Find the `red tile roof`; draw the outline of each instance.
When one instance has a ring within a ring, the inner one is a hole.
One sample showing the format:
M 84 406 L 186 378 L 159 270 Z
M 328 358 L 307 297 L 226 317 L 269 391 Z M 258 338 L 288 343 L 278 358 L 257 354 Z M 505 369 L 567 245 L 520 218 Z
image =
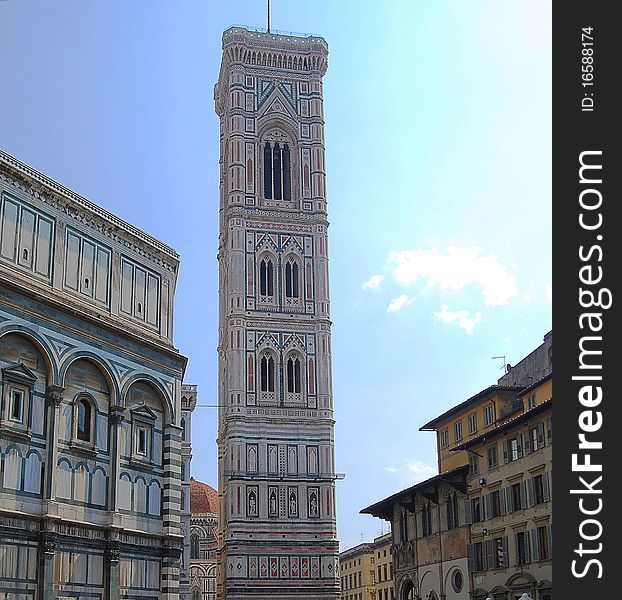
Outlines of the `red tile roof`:
M 191 477 L 190 484 L 190 509 L 192 514 L 214 513 L 218 515 L 219 509 L 218 492 L 212 487 L 207 484 L 198 481 Z

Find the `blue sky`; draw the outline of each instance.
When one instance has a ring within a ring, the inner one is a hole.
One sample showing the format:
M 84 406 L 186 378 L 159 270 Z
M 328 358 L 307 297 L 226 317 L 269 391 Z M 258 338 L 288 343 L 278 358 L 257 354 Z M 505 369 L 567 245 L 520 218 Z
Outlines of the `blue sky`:
M 381 521 L 357 514 L 361 508 L 436 472 L 434 435 L 417 431 L 421 424 L 494 382 L 502 374 L 499 354 L 513 364 L 538 345 L 551 326 L 551 0 L 337 1 L 290 2 L 272 0 L 272 29 L 324 35 L 330 46 L 329 69 L 324 81 L 330 238 L 337 470 L 347 475 L 338 485 L 338 529 L 343 549 L 380 534 Z M 0 92 L 0 148 L 175 247 L 183 257 L 176 297 L 175 344 L 190 359 L 186 380 L 199 385 L 201 403 L 215 403 L 216 386 L 218 158 L 218 122 L 213 109 L 213 86 L 219 73 L 221 32 L 233 24 L 265 27 L 265 2 L 245 0 L 223 3 L 195 0 L 11 0 L 0 3 L 0 53 L 3 73 Z M 212 484 L 216 482 L 216 413 L 203 407 L 195 415 L 193 476 Z

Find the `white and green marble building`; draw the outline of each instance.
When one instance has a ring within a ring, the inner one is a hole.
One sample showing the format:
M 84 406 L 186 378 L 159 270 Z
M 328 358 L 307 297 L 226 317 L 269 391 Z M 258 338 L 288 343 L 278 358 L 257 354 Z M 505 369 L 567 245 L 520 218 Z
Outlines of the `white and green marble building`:
M 321 37 L 285 35 L 233 27 L 223 32 L 221 72 L 215 88 L 215 107 L 220 120 L 220 257 L 218 490 L 220 494 L 219 565 L 218 597 L 232 600 L 272 598 L 276 600 L 337 600 L 339 589 L 335 502 L 334 426 L 331 361 L 331 330 L 328 270 L 328 226 L 324 153 L 323 76 L 327 68 L 328 45 Z
M 182 380 L 187 361 L 173 345 L 173 303 L 180 258 L 173 249 L 5 153 L 0 153 L 0 363 L 1 385 L 0 424 L 0 596 L 1 600 L 150 599 L 178 599 L 184 540 L 182 530 Z

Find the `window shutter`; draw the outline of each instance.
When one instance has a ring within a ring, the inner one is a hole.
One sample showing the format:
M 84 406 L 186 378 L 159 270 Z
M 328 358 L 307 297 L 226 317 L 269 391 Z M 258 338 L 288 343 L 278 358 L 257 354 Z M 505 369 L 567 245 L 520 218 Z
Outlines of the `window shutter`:
M 485 497 L 485 513 L 489 518 L 492 514 L 492 501 L 491 494 L 487 494 Z
M 525 454 L 529 454 L 532 452 L 530 431 L 529 430 L 527 434 L 525 437 Z
M 549 475 L 548 473 L 544 473 L 542 477 L 543 493 L 543 498 L 545 502 L 550 500 L 550 494 Z
M 550 525 L 548 526 L 547 527 L 547 537 L 549 554 L 548 558 L 552 560 L 553 552 L 553 545 L 552 530 L 552 526 Z
M 507 489 L 503 488 L 499 490 L 499 495 L 500 511 L 501 515 L 505 515 L 506 513 L 506 490 Z
M 508 441 L 504 439 L 503 444 L 503 459 L 505 465 L 509 462 L 509 452 Z
M 485 540 L 485 549 L 486 561 L 487 569 L 491 569 L 495 568 L 496 564 L 495 555 L 495 545 L 494 540 Z
M 522 458 L 523 454 L 523 434 L 519 434 L 517 437 L 517 455 L 519 459 Z
M 499 566 L 502 566 L 507 567 L 509 564 L 509 555 L 508 538 L 509 537 L 505 536 L 502 539 L 502 565 Z
M 520 559 L 519 538 L 518 534 L 514 534 L 515 540 L 515 565 L 520 565 Z
M 465 506 L 466 524 L 470 524 L 473 522 L 472 519 L 472 504 L 471 500 L 467 499 L 465 501 Z
M 538 541 L 538 529 L 537 528 L 530 530 L 531 536 L 531 545 L 533 549 L 533 561 L 535 562 L 540 560 L 540 549 Z
M 467 559 L 468 571 L 470 572 L 474 572 L 475 570 L 475 561 L 474 544 L 468 544 L 467 547 Z
M 528 483 L 529 505 L 530 506 L 534 506 L 535 504 L 535 483 L 533 478 L 530 478 L 527 483 Z
M 513 500 L 514 500 L 512 488 L 511 487 L 509 488 L 504 488 L 507 502 L 507 512 L 511 513 L 515 510 Z
M 543 422 L 538 425 L 538 446 L 542 448 L 545 444 L 545 429 L 544 422 Z
M 520 484 L 520 498 L 521 504 L 520 508 L 524 510 L 527 506 L 527 486 L 525 481 L 521 481 Z
M 527 563 L 531 562 L 531 558 L 530 539 L 529 532 L 525 530 L 525 537 L 524 535 L 525 543 L 525 562 Z
M 547 440 L 549 444 L 552 442 L 552 434 L 553 436 L 552 429 L 552 419 L 548 419 L 546 423 L 547 423 Z

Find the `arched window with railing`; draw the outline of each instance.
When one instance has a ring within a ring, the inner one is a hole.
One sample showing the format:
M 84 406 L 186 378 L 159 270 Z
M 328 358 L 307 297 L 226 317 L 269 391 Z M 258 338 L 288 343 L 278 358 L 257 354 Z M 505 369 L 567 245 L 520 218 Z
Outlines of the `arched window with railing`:
M 296 402 L 302 400 L 302 376 L 301 361 L 300 357 L 295 354 L 291 354 L 287 359 L 286 364 L 286 380 L 287 400 L 290 402 Z
M 299 298 L 299 272 L 300 270 L 298 264 L 295 260 L 291 259 L 287 261 L 285 268 L 285 293 L 287 298 Z
M 283 200 L 291 200 L 291 153 L 290 144 L 282 139 L 279 141 L 271 139 L 264 142 L 263 151 L 264 199 Z
M 274 296 L 274 263 L 270 257 L 261 258 L 259 272 L 260 270 L 260 295 L 266 297 L 270 297 Z
M 261 358 L 260 365 L 260 383 L 262 392 L 275 392 L 275 363 L 274 358 L 270 355 L 265 355 Z

